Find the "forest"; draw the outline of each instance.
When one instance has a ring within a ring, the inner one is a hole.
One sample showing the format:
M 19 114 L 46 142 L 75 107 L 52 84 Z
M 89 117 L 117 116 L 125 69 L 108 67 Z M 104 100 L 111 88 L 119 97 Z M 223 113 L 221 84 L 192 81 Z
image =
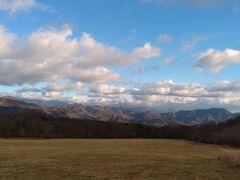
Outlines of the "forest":
M 203 124 L 187 126 L 185 125 L 176 125 L 159 127 L 136 124 L 129 124 L 97 121 L 81 120 L 66 118 L 59 118 L 38 114 L 9 114 L 5 113 L 0 115 L 0 137 L 3 138 L 81 138 L 110 139 L 133 138 L 149 138 L 153 139 L 157 138 L 172 139 L 182 139 L 189 140 L 201 143 L 228 145 L 236 147 L 240 147 L 240 116 L 221 123 L 210 122 Z

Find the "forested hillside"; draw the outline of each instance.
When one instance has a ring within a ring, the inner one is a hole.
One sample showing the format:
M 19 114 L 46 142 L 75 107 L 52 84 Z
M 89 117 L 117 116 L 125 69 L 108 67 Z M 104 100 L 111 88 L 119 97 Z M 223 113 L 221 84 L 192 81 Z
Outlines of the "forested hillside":
M 233 146 L 240 147 L 240 116 L 225 122 L 219 124 L 211 123 L 190 126 L 182 125 L 178 125 L 159 127 L 136 124 L 131 124 L 108 122 L 104 122 L 84 120 L 78 120 L 67 118 L 58 118 L 50 116 L 46 116 L 39 114 L 35 114 L 31 115 L 27 114 L 17 114 L 13 115 L 9 114 L 0 114 L 0 137 L 8 138 L 13 137 L 49 138 L 162 138 L 181 139 L 185 139 L 203 143 L 220 144 L 227 144 Z

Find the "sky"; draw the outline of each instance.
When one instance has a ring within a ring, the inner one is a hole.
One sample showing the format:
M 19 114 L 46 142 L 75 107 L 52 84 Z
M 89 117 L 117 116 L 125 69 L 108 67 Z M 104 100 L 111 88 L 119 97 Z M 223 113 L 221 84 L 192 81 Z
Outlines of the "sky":
M 225 108 L 233 112 L 240 112 L 240 0 L 234 0 L 95 0 L 0 0 L 0 97 L 6 95 L 28 99 L 59 100 L 73 103 L 102 105 L 139 106 L 169 110 L 208 108 Z

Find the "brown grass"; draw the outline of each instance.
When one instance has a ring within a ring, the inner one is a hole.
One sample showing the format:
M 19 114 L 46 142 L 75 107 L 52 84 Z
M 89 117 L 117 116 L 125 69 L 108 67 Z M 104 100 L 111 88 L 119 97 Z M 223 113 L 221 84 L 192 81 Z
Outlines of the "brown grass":
M 107 140 L 95 139 L 61 139 L 41 140 L 19 139 L 0 139 L 0 180 L 89 180 L 95 179 L 100 180 L 175 180 L 221 180 L 225 179 L 230 180 L 236 180 L 240 179 L 240 171 L 235 167 L 229 166 L 218 159 L 218 154 L 229 149 L 226 147 L 194 143 L 186 141 L 149 139 L 120 139 Z
M 219 158 L 222 161 L 231 166 L 235 167 L 240 168 L 240 150 L 224 150 L 224 151 L 220 153 Z

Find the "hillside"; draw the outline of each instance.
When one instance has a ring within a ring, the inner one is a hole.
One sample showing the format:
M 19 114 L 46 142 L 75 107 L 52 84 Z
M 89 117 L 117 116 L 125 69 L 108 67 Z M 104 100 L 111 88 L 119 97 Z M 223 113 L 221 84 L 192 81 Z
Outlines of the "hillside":
M 237 147 L 240 147 L 240 116 L 221 123 L 209 122 L 205 124 L 191 125 L 166 125 L 161 127 L 130 123 L 105 122 L 101 121 L 91 121 L 83 119 L 79 120 L 63 117 L 56 117 L 33 113 L 22 114 L 0 113 L 0 137 L 9 138 L 15 137 L 49 138 L 121 138 L 148 138 L 181 139 L 191 140 L 198 142 L 214 144 L 225 144 Z

